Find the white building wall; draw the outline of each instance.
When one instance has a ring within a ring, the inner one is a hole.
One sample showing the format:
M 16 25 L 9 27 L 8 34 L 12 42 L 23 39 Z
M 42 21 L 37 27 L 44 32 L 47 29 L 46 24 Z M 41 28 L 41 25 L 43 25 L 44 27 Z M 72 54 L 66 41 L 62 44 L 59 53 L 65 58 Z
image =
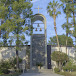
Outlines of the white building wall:
M 75 53 L 76 49 L 73 47 L 67 47 L 67 55 L 73 57 L 75 57 L 76 51 Z M 54 51 L 58 51 L 58 47 L 53 47 L 52 45 L 51 49 L 51 53 Z M 60 51 L 66 53 L 66 47 L 60 47 Z

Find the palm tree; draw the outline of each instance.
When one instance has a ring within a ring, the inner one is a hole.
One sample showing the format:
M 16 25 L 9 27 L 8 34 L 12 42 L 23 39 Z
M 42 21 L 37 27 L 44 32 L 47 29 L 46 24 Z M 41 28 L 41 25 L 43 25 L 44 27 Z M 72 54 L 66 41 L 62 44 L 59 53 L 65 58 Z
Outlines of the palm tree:
M 63 10 L 66 15 L 66 24 L 65 22 L 62 26 L 62 28 L 66 30 L 66 55 L 67 53 L 67 47 L 68 39 L 67 39 L 69 32 L 70 34 L 71 23 L 69 23 L 69 17 L 71 17 L 71 15 L 69 3 L 66 3 L 66 7 L 64 8 L 63 9 Z M 65 4 L 65 1 L 64 2 Z M 63 7 L 64 7 L 64 6 L 63 5 Z
M 70 12 L 73 16 L 72 28 L 74 25 L 74 29 L 72 34 L 75 38 L 75 46 L 76 44 L 76 22 L 75 17 L 76 13 L 75 15 L 76 6 L 75 8 L 76 4 L 76 0 L 60 0 L 63 2 L 70 4 L 69 7 L 70 5 Z
M 60 52 L 59 40 L 58 39 L 56 27 L 56 17 L 60 14 L 62 14 L 60 13 L 62 12 L 58 11 L 58 8 L 59 10 L 62 5 L 63 4 L 59 4 L 57 0 L 56 2 L 53 0 L 53 3 L 51 2 L 48 4 L 47 9 L 48 12 L 51 17 L 53 17 L 54 21 L 54 27 L 56 35 L 57 42 L 59 49 Z
M 71 2 L 71 8 L 73 16 L 73 20 L 74 30 L 73 34 L 75 38 L 75 47 L 76 45 L 76 24 L 75 15 L 76 7 L 74 6 L 76 6 L 75 2 L 76 2 L 75 0 L 71 0 L 72 4 Z

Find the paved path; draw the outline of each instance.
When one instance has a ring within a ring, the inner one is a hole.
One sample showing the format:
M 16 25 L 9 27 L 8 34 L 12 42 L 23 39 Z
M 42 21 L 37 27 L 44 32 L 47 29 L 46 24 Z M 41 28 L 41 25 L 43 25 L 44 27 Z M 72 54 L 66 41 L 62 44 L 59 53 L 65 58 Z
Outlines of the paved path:
M 46 73 L 25 73 L 19 76 L 62 76 L 64 75 L 60 75 L 53 73 L 48 73 L 50 74 Z

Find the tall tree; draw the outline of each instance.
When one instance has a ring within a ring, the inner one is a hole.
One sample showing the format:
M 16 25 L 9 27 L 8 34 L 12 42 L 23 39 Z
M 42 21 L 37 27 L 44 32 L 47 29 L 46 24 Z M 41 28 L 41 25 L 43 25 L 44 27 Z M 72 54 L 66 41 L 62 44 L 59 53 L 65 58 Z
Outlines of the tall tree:
M 0 29 L 5 28 L 7 32 L 12 33 L 13 40 L 15 41 L 16 45 L 16 52 L 17 66 L 16 66 L 18 70 L 19 68 L 19 62 L 18 57 L 19 59 L 18 54 L 18 50 L 20 50 L 20 46 L 24 44 L 25 38 L 24 34 L 27 29 L 28 31 L 28 24 L 26 27 L 25 22 L 25 18 L 30 17 L 30 16 L 32 13 L 31 9 L 32 5 L 31 3 L 26 1 L 27 0 L 0 0 L 5 3 L 2 4 L 2 6 L 0 6 L 4 8 L 4 10 L 1 9 L 3 8 L 0 8 L 1 12 L 0 10 L 0 18 L 3 19 L 7 18 L 6 17 L 7 14 L 8 19 L 2 21 L 4 21 L 4 22 L 0 27 Z M 9 4 L 9 6 L 8 5 L 6 9 L 6 4 L 5 7 L 4 6 L 3 4 L 5 4 L 7 3 Z M 8 7 L 9 7 L 11 11 L 12 12 L 8 12 Z M 3 13 L 1 16 L 2 11 Z M 9 14 L 11 15 L 8 15 Z
M 57 0 L 56 2 L 53 0 L 53 2 L 50 2 L 47 7 L 47 10 L 50 16 L 52 16 L 54 20 L 54 27 L 56 35 L 57 42 L 59 49 L 60 52 L 59 40 L 58 39 L 56 26 L 56 19 L 59 14 L 61 14 L 61 12 L 59 10 L 62 5 L 63 4 L 59 4 Z
M 73 16 L 73 24 L 74 28 L 73 35 L 75 38 L 75 48 L 76 46 L 76 16 L 75 18 L 76 12 L 76 1 L 75 0 L 71 0 L 70 5 L 71 3 L 71 9 Z
M 72 22 L 72 27 L 74 27 L 73 33 L 71 34 L 75 37 L 75 41 L 76 43 L 76 22 L 75 18 L 76 12 L 76 0 L 61 0 L 61 1 L 66 3 L 64 4 L 69 4 L 70 8 L 70 11 L 72 15 L 72 19 L 73 17 L 71 24 Z M 69 11 L 68 10 L 68 12 L 69 12 Z M 75 44 L 75 45 L 76 45 L 76 44 Z
M 12 5 L 12 12 L 13 10 L 12 19 L 13 24 L 14 22 L 14 27 L 13 25 L 14 29 L 12 31 L 15 37 L 16 41 L 16 51 L 17 65 L 17 70 L 19 67 L 18 55 L 18 51 L 20 48 L 19 49 L 20 45 L 23 45 L 23 41 L 25 40 L 25 36 L 23 34 L 24 31 L 28 30 L 28 26 L 25 25 L 25 18 L 29 16 L 31 14 L 31 10 L 29 9 L 33 6 L 28 2 L 24 2 L 27 0 L 15 0 Z M 26 13 L 25 16 L 24 15 L 24 13 L 23 13 L 25 10 L 30 11 L 28 12 L 30 13 L 25 12 Z M 25 17 L 21 18 L 21 14 L 24 16 Z M 27 9 L 28 9 L 29 10 L 27 10 Z M 24 27 L 26 28 L 23 28 Z
M 60 1 L 63 1 L 63 6 L 63 10 L 66 15 L 66 24 L 65 22 L 62 26 L 62 28 L 66 30 L 66 55 L 67 53 L 67 45 L 68 39 L 67 39 L 69 32 L 70 34 L 71 23 L 69 23 L 69 17 L 71 17 L 70 4 L 69 5 L 68 0 L 66 1 L 64 0 L 65 1 L 62 0 Z
M 0 32 L 2 33 L 0 34 L 3 40 L 3 46 L 7 46 L 7 39 L 8 39 L 8 34 L 10 33 L 6 29 L 8 29 L 8 26 L 6 27 L 6 25 L 4 23 L 6 23 L 8 19 L 9 16 L 10 10 L 9 6 L 10 6 L 10 0 L 0 0 L 0 19 L 1 19 L 1 26 L 0 26 Z M 5 25 L 3 26 L 3 25 Z M 6 27 L 6 28 L 5 28 Z
M 59 40 L 59 44 L 62 46 L 65 46 L 66 44 L 66 35 L 62 34 L 64 35 L 58 35 Z M 56 38 L 56 36 L 53 36 L 52 38 L 51 36 L 48 44 L 53 45 L 57 45 Z M 71 37 L 67 37 L 68 41 L 67 42 L 67 46 L 74 46 L 73 43 L 73 41 Z

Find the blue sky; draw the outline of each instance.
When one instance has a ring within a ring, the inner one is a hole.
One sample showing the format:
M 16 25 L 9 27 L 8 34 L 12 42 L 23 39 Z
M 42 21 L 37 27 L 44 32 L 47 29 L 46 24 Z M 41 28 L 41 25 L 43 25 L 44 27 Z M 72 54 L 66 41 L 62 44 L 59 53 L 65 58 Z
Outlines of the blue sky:
M 53 23 L 53 18 L 49 16 L 49 14 L 47 12 L 47 7 L 49 2 L 54 0 L 33 0 L 31 2 L 33 5 L 32 9 L 33 13 L 33 15 L 38 13 L 38 10 L 34 8 L 38 8 L 38 6 L 41 8 L 43 8 L 39 10 L 39 13 L 44 15 L 46 17 L 47 25 L 47 43 L 48 41 L 50 38 L 51 37 L 56 36 L 54 28 L 54 23 L 53 25 L 54 21 Z M 65 14 L 64 14 L 62 9 L 60 9 L 61 13 L 62 14 L 58 16 L 56 20 L 57 32 L 58 36 L 59 35 L 65 34 L 65 30 L 63 30 L 61 26 L 62 26 L 62 24 L 66 22 Z M 30 40 L 30 36 L 29 38 L 26 34 L 25 37 L 26 35 L 26 39 Z M 60 0 L 56 0 L 54 1 L 59 1 L 57 2 L 61 3 Z M 39 31 L 37 33 L 41 33 Z M 36 33 L 36 32 L 35 30 L 34 33 Z M 40 25 L 41 26 L 44 24 Z M 38 22 L 40 22 L 39 20 Z M 41 21 L 41 23 L 42 23 L 42 22 Z M 43 34 L 43 31 L 42 32 Z M 74 39 L 74 38 L 73 37 L 73 39 Z
M 41 8 L 43 8 L 39 10 L 39 13 L 44 15 L 46 17 L 47 23 L 47 40 L 48 42 L 49 38 L 55 36 L 54 26 L 53 22 L 53 18 L 48 15 L 50 14 L 48 14 L 46 9 L 49 2 L 54 0 L 34 0 L 32 1 L 33 5 L 32 9 L 33 13 L 34 14 L 38 13 L 38 10 L 34 8 L 38 8 L 38 6 Z M 65 34 L 65 30 L 63 30 L 61 26 L 64 22 L 65 24 L 66 18 L 65 20 L 65 15 L 62 10 L 63 9 L 60 9 L 61 13 L 62 14 L 58 16 L 56 20 L 57 31 L 58 35 L 60 35 Z M 56 0 L 54 1 L 59 1 L 60 3 L 60 0 Z

